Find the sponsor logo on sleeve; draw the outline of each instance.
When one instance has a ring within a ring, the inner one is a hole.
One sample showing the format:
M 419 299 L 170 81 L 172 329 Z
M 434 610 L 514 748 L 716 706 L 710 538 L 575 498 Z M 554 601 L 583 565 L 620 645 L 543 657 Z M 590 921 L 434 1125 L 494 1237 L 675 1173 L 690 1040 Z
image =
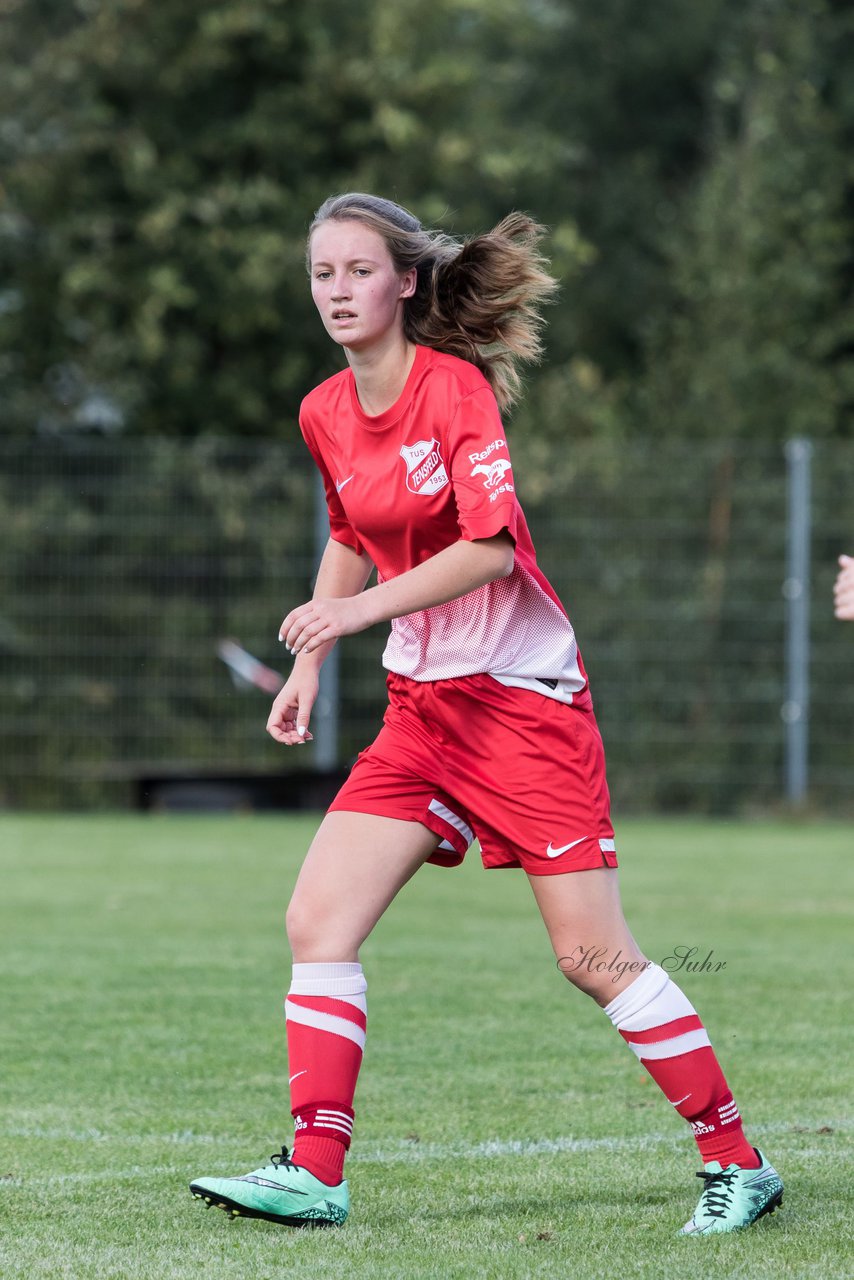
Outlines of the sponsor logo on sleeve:
M 469 454 L 469 461 L 473 464 L 483 462 L 490 457 L 491 454 L 500 449 L 506 447 L 506 440 L 503 438 L 499 438 L 486 445 L 484 449 L 480 451 L 476 451 Z
M 475 465 L 471 473 L 471 477 L 482 475 L 484 487 L 488 489 L 494 488 L 503 480 L 505 473 L 512 468 L 509 460 L 501 458 L 489 463 Z
M 497 500 L 500 495 L 507 492 L 514 492 L 514 487 L 511 483 L 507 482 L 500 485 L 495 489 L 492 492 L 489 497 L 489 502 L 491 503 Z
M 422 440 L 401 447 L 400 454 L 406 466 L 406 486 L 411 492 L 420 496 L 429 496 L 438 492 L 450 482 L 441 454 L 439 442 L 434 438 L 430 440 Z

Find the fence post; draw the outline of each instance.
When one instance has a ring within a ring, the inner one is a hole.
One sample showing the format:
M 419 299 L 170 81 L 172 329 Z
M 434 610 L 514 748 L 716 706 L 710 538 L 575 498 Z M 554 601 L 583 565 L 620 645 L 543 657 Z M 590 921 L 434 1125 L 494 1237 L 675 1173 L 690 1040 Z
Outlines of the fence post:
M 312 714 L 311 731 L 314 739 L 312 747 L 314 768 L 317 772 L 335 769 L 338 763 L 339 679 L 339 650 L 336 644 L 321 667 L 318 697 Z M 315 562 L 318 567 L 329 538 L 329 526 L 325 492 L 320 474 L 314 469 L 314 544 Z
M 809 674 L 811 487 L 811 462 L 813 447 L 810 439 L 794 438 L 786 442 L 785 451 L 787 462 L 787 566 L 783 592 L 787 602 L 786 617 L 785 701 L 781 710 L 786 729 L 785 754 L 785 797 L 790 804 L 801 804 L 805 800 L 808 786 L 809 720 Z

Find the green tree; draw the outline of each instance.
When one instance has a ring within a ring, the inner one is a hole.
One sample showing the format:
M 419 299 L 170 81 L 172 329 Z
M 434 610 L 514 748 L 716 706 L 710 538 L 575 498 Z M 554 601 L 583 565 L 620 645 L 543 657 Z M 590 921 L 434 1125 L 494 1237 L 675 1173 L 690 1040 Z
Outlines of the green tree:
M 364 0 L 177 0 L 167 7 L 150 0 L 6 0 L 0 35 L 0 391 L 4 430 L 112 428 L 140 433 L 269 435 L 291 432 L 300 395 L 339 364 L 311 309 L 303 273 L 303 238 L 310 213 L 331 190 L 364 189 L 386 192 L 456 234 L 484 229 L 516 205 L 547 222 L 554 265 L 565 286 L 550 314 L 549 353 L 514 421 L 518 434 L 557 438 L 703 429 L 703 423 L 748 434 L 772 422 L 803 423 L 810 403 L 827 430 L 841 430 L 852 398 L 849 372 L 852 196 L 846 157 L 854 140 L 854 107 L 848 70 L 854 21 L 840 0 L 702 0 L 698 3 L 582 0 Z
M 414 206 L 423 218 L 457 232 L 483 229 L 516 204 L 549 222 L 555 268 L 567 286 L 552 314 L 552 372 L 519 420 L 520 430 L 559 429 L 568 412 L 577 431 L 616 430 L 617 384 L 631 372 L 641 322 L 666 288 L 657 243 L 671 188 L 694 162 L 704 76 L 729 0 L 709 0 L 680 14 L 679 0 L 653 7 L 629 0 L 604 8 L 596 2 L 483 0 L 370 0 L 358 7 L 335 0 L 181 0 L 168 7 L 141 0 L 61 5 L 40 0 L 11 0 L 15 17 L 0 34 L 4 126 L 0 147 L 5 182 L 0 227 L 0 268 L 8 285 L 0 299 L 0 387 L 9 427 L 121 426 L 140 432 L 269 434 L 291 429 L 299 396 L 336 361 L 310 310 L 302 273 L 302 241 L 308 215 L 331 188 L 382 190 Z
M 688 200 L 670 252 L 676 305 L 650 325 L 647 376 L 638 391 L 644 428 L 691 435 L 785 438 L 792 435 L 833 435 L 850 431 L 851 394 L 854 389 L 854 313 L 850 307 L 851 212 L 847 205 L 851 179 L 842 121 L 832 105 L 834 16 L 824 0 L 788 0 L 780 4 L 754 4 L 714 81 L 709 160 Z
M 80 1 L 72 11 L 19 0 L 17 35 L 6 33 L 3 153 L 6 180 L 0 240 L 0 264 L 8 282 L 0 323 L 0 391 L 22 426 L 129 426 L 141 432 L 270 434 L 292 427 L 299 396 L 336 365 L 304 288 L 303 239 L 310 213 L 332 188 L 375 187 L 418 205 L 424 217 L 453 219 L 455 207 L 481 226 L 488 196 L 531 151 L 521 123 L 502 129 L 501 87 L 524 59 L 510 45 L 538 22 L 507 3 L 370 3 L 356 7 L 339 0 L 186 0 L 168 7 L 142 0 Z

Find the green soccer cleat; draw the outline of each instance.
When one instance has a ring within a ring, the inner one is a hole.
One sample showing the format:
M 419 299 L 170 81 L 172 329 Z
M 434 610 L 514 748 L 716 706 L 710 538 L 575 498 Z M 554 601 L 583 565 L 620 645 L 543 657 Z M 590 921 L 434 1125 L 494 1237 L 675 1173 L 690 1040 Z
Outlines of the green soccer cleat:
M 246 1175 L 230 1178 L 204 1178 L 193 1181 L 189 1187 L 194 1196 L 204 1200 L 209 1207 L 221 1208 L 235 1217 L 241 1216 L 263 1219 L 294 1227 L 320 1227 L 343 1224 L 349 1213 L 348 1183 L 344 1180 L 333 1187 L 323 1183 L 306 1169 L 293 1163 L 288 1156 L 288 1149 L 283 1147 L 281 1153 L 272 1155 L 270 1164 Z
M 705 1186 L 691 1220 L 682 1227 L 679 1234 L 705 1234 L 733 1232 L 747 1227 L 766 1214 L 772 1213 L 782 1202 L 783 1183 L 777 1172 L 760 1151 L 754 1149 L 761 1163 L 757 1169 L 745 1169 L 731 1163 L 725 1170 L 717 1160 L 705 1165 L 705 1171 L 696 1175 L 705 1179 Z

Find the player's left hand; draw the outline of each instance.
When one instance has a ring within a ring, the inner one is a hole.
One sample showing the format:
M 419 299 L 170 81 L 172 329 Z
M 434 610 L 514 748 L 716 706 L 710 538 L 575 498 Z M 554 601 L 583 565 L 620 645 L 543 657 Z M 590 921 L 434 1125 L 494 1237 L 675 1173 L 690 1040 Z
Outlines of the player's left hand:
M 311 653 L 322 645 L 343 636 L 353 634 L 365 629 L 376 620 L 370 616 L 364 595 L 348 597 L 317 599 L 308 602 L 292 610 L 283 620 L 279 633 L 279 638 L 292 654 Z

